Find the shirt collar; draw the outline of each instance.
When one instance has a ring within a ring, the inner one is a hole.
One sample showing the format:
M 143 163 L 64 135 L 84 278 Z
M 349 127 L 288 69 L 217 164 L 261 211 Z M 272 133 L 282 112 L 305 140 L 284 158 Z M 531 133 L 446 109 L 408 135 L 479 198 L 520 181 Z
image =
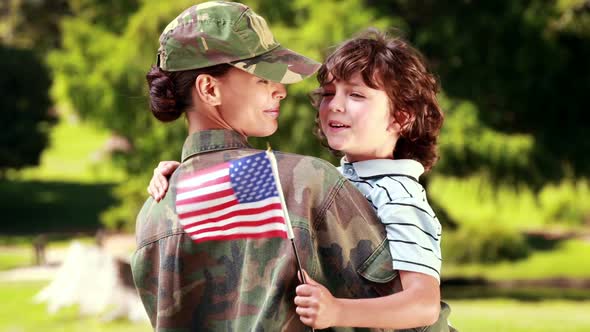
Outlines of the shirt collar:
M 344 156 L 341 160 L 341 165 L 344 169 L 346 165 L 351 165 L 354 169 L 357 175 L 361 178 L 379 177 L 389 175 L 401 175 L 413 178 L 417 181 L 424 172 L 424 168 L 422 164 L 412 159 L 378 159 L 362 161 L 351 163 L 349 163 Z
M 245 137 L 235 131 L 227 130 L 203 130 L 189 135 L 185 141 L 182 152 L 182 162 L 195 155 L 208 152 L 232 149 L 246 148 L 250 147 Z

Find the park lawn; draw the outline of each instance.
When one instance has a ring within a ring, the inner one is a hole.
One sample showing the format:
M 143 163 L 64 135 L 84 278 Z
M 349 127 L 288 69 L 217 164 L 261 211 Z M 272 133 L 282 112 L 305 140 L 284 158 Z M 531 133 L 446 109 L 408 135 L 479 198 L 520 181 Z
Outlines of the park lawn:
M 0 247 L 0 271 L 31 265 L 33 262 L 33 250 L 31 246 L 25 247 L 17 246 L 19 247 Z
M 78 120 L 76 116 L 65 114 L 60 116 L 58 124 L 50 131 L 50 146 L 42 154 L 39 166 L 26 168 L 18 171 L 12 171 L 8 173 L 10 179 L 16 179 L 32 181 L 48 181 L 90 183 L 116 183 L 125 180 L 125 172 L 113 164 L 109 155 L 100 154 L 109 137 L 109 132 L 94 125 Z
M 0 236 L 0 271 L 3 271 L 15 268 L 30 266 L 34 263 L 32 240 L 32 236 Z M 74 238 L 57 240 L 51 240 L 48 244 L 46 250 L 48 252 L 52 250 L 66 250 L 71 245 L 71 241 L 75 240 L 82 243 L 92 244 L 95 240 L 91 237 L 78 237 Z
M 48 315 L 45 304 L 36 304 L 32 302 L 34 295 L 42 289 L 48 282 L 0 282 L 0 298 L 2 298 L 4 304 L 0 306 L 0 332 L 40 331 L 49 332 L 96 332 L 100 331 L 115 332 L 143 332 L 152 330 L 149 323 L 132 323 L 127 321 L 101 322 L 99 318 L 95 317 L 79 317 L 77 308 L 71 307 L 60 310 L 56 315 Z
M 551 332 L 555 331 L 566 332 L 575 332 L 590 331 L 590 300 L 582 301 L 548 300 L 536 302 L 528 302 L 506 299 L 495 299 L 493 300 L 456 300 L 448 301 L 452 311 L 450 317 L 451 323 L 460 331 L 495 332 Z
M 443 263 L 443 278 L 448 278 L 461 277 L 465 278 L 474 277 L 484 277 L 490 280 L 535 279 L 554 278 L 558 277 L 577 278 L 581 279 L 590 277 L 590 241 L 577 240 L 575 239 L 562 242 L 550 251 L 538 250 L 533 253 L 526 259 L 514 262 L 505 262 L 494 264 L 452 264 L 447 262 Z
M 590 331 L 590 300 L 584 301 L 571 301 L 557 300 L 533 302 L 527 302 L 505 299 L 494 299 L 492 300 L 455 300 L 449 301 L 452 311 L 450 319 L 453 325 L 461 331 L 494 332 L 498 331 L 509 332 L 547 332 L 552 331 L 573 332 Z M 77 331 L 84 332 L 104 331 L 109 332 L 119 332 L 150 331 L 149 324 L 145 323 L 136 324 L 123 321 L 104 323 L 95 317 L 80 318 L 75 307 L 63 309 L 54 316 L 49 315 L 44 304 L 33 304 L 31 298 L 48 283 L 42 282 L 6 282 L 0 284 L 0 297 L 11 304 L 0 306 L 0 332 L 24 331 L 73 332 Z
M 468 277 L 485 277 L 491 280 L 532 279 L 540 279 L 557 277 L 580 278 L 590 278 L 590 242 L 578 240 L 569 240 L 561 243 L 555 250 L 547 251 L 536 251 L 526 259 L 512 263 L 506 262 L 495 264 L 467 264 L 455 265 L 447 262 L 443 263 L 443 278 Z M 8 250 L 0 250 L 0 270 L 5 270 L 9 268 L 26 266 L 32 264 L 32 245 L 20 242 L 18 244 L 10 246 Z M 48 249 L 57 248 L 64 248 L 70 245 L 70 241 L 63 240 L 49 243 Z M 0 243 L 9 244 L 12 237 L 0 237 Z M 88 237 L 76 239 L 88 243 L 92 242 L 93 238 Z

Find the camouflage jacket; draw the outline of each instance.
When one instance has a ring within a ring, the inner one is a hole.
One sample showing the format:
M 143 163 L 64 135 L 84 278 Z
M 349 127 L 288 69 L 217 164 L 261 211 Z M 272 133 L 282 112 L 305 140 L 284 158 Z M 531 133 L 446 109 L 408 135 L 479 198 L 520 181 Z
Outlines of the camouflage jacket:
M 300 322 L 293 302 L 298 281 L 296 275 L 296 262 L 291 242 L 280 238 L 225 241 L 212 241 L 195 244 L 182 230 L 174 207 L 175 185 L 181 174 L 259 152 L 249 147 L 243 136 L 231 131 L 216 130 L 199 132 L 188 137 L 183 147 L 182 164 L 171 178 L 169 192 L 159 204 L 149 198 L 139 213 L 136 232 L 138 248 L 132 259 L 132 270 L 135 283 L 155 330 L 160 331 L 301 331 L 311 330 Z M 276 153 L 282 187 L 294 230 L 296 246 L 303 266 L 313 278 L 327 287 L 338 298 L 362 298 L 382 296 L 400 290 L 399 278 L 393 269 L 383 227 L 365 198 L 331 164 L 316 158 L 284 153 Z M 333 331 L 371 331 L 370 329 L 332 328 Z

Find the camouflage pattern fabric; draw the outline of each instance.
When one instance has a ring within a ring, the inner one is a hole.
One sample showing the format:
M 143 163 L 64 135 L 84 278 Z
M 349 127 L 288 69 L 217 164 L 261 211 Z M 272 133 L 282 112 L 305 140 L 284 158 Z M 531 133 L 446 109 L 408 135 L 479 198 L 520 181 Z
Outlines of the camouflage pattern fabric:
M 244 239 L 232 241 L 213 241 L 196 244 L 183 232 L 175 212 L 174 200 L 177 180 L 182 174 L 258 152 L 248 146 L 244 138 L 236 132 L 222 130 L 201 131 L 188 137 L 183 148 L 182 163 L 170 180 L 170 190 L 160 204 L 148 198 L 138 217 L 136 231 L 138 248 L 132 259 L 132 269 L 135 283 L 155 331 L 310 331 L 300 321 L 293 302 L 298 281 L 296 275 L 296 261 L 290 241 L 278 238 L 264 239 Z M 387 295 L 400 290 L 401 286 L 396 272 L 392 270 L 391 258 L 385 238 L 385 231 L 368 202 L 331 164 L 316 158 L 276 152 L 281 182 L 295 235 L 295 241 L 303 266 L 314 279 L 322 283 L 337 297 L 352 298 L 363 298 Z M 332 331 L 393 331 L 380 329 L 331 328 Z
M 235 67 L 265 79 L 285 84 L 298 82 L 316 72 L 321 67 L 319 63 L 281 46 L 275 39 L 265 20 L 243 4 L 231 2 L 211 1 L 190 7 L 169 23 L 160 36 L 160 47 L 158 51 L 158 64 L 161 69 L 168 71 L 177 71 L 202 68 L 224 63 L 229 63 Z

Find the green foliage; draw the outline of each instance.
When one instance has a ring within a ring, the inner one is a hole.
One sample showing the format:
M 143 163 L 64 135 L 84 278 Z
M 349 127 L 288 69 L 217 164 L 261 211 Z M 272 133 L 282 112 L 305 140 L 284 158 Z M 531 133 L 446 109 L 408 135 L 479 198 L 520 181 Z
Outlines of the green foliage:
M 499 227 L 518 230 L 526 230 L 560 226 L 579 229 L 587 224 L 590 212 L 588 202 L 590 201 L 589 182 L 585 179 L 573 180 L 565 179 L 558 184 L 546 184 L 537 191 L 532 189 L 524 184 L 494 184 L 487 175 L 483 174 L 461 178 L 433 175 L 429 182 L 429 195 L 461 226 L 480 227 L 485 228 L 489 222 Z
M 5 44 L 34 50 L 38 54 L 44 54 L 48 51 L 60 47 L 61 43 L 61 30 L 60 23 L 63 18 L 73 16 L 78 17 L 86 21 L 114 32 L 118 32 L 125 27 L 127 16 L 138 8 L 141 0 L 37 0 L 33 1 L 27 0 L 6 0 L 0 3 L 0 41 Z
M 443 249 L 445 260 L 449 262 L 462 263 L 478 262 L 487 263 L 498 262 L 504 260 L 512 261 L 525 258 L 529 254 L 530 250 L 524 238 L 520 233 L 502 228 L 494 225 L 492 219 L 482 227 L 463 227 L 454 232 L 446 232 L 444 236 Z
M 34 1 L 12 0 L 0 1 L 0 43 L 16 47 L 36 50 L 38 54 L 42 54 L 48 50 L 59 46 L 60 35 L 59 30 L 59 21 L 62 16 L 68 14 L 68 7 L 67 0 L 44 0 Z
M 89 184 L 46 181 L 12 181 L 0 180 L 0 210 L 5 221 L 2 227 L 1 234 L 26 234 L 46 232 L 59 233 L 65 233 L 84 232 L 93 233 L 102 226 L 98 218 L 99 213 L 113 205 L 115 201 L 111 195 L 113 184 Z
M 540 192 L 539 197 L 540 204 L 544 212 L 546 220 L 555 224 L 581 226 L 582 225 L 590 225 L 590 182 L 583 180 L 575 181 L 569 180 L 565 180 L 557 185 L 548 185 Z
M 538 169 L 544 180 L 557 180 L 565 174 L 569 167 L 575 177 L 590 174 L 590 159 L 582 156 L 579 151 L 590 151 L 590 144 L 582 124 L 590 120 L 585 104 L 587 89 L 590 84 L 590 67 L 586 64 L 590 54 L 590 7 L 584 1 L 497 1 L 485 2 L 463 1 L 452 3 L 430 0 L 425 1 L 396 1 L 394 5 L 388 5 L 386 1 L 376 3 L 384 12 L 405 17 L 411 29 L 412 39 L 431 61 L 449 98 L 472 101 L 480 111 L 481 121 L 494 130 L 509 133 L 533 136 L 534 147 L 531 162 L 534 167 L 531 177 L 534 184 L 538 185 Z M 529 176 L 521 179 L 528 182 Z
M 435 169 L 436 174 L 449 174 L 464 177 L 477 172 L 488 174 L 496 183 L 513 183 L 522 182 L 527 179 L 541 183 L 543 178 L 542 170 L 534 168 L 533 158 L 534 150 L 534 139 L 531 135 L 515 134 L 508 134 L 496 131 L 482 123 L 477 106 L 468 101 L 451 100 L 442 93 L 438 98 L 445 111 L 445 121 L 439 141 L 441 158 Z
M 146 185 L 149 181 L 149 178 L 145 177 L 136 177 L 125 183 L 127 185 L 120 185 L 113 190 L 114 197 L 121 203 L 101 213 L 100 218 L 103 225 L 112 230 L 120 230 L 129 232 L 133 232 L 135 228 L 135 221 L 134 217 L 141 208 L 147 196 Z
M 317 59 L 322 59 L 334 45 L 369 26 L 384 28 L 393 27 L 423 51 L 440 77 L 444 91 L 440 98 L 447 115 L 440 139 L 442 158 L 431 177 L 434 188 L 429 188 L 430 196 L 460 224 L 477 224 L 492 220 L 513 228 L 544 225 L 553 221 L 562 221 L 578 225 L 588 214 L 581 204 L 572 204 L 571 189 L 557 189 L 539 198 L 547 180 L 558 181 L 565 175 L 574 179 L 590 173 L 590 162 L 579 151 L 590 150 L 581 128 L 588 116 L 584 110 L 586 87 L 590 85 L 587 61 L 590 50 L 588 20 L 589 10 L 583 1 L 569 1 L 459 2 L 451 4 L 433 1 L 372 1 L 368 4 L 362 0 L 326 1 L 299 0 L 279 2 L 268 0 L 255 0 L 247 3 L 268 19 L 276 38 L 284 45 Z M 52 51 L 48 58 L 55 77 L 52 94 L 60 108 L 78 111 L 81 117 L 131 139 L 134 151 L 118 160 L 127 173 L 141 180 L 124 184 L 114 194 L 125 201 L 116 209 L 102 215 L 108 225 L 133 225 L 137 210 L 146 196 L 145 187 L 157 160 L 178 159 L 186 131 L 181 121 L 168 125 L 158 123 L 151 115 L 147 104 L 145 74 L 154 62 L 160 32 L 172 18 L 195 2 L 186 0 L 169 3 L 153 0 L 100 3 L 94 0 L 68 0 L 68 10 L 76 15 L 66 15 L 62 23 L 62 48 Z M 288 87 L 289 97 L 282 103 L 280 130 L 270 138 L 252 139 L 254 146 L 264 147 L 269 141 L 275 149 L 317 156 L 337 162 L 312 136 L 315 112 L 307 100 L 307 93 L 318 85 L 312 79 Z
M 0 45 L 0 73 L 0 91 L 2 91 L 2 98 L 0 98 L 0 179 L 6 169 L 17 169 L 27 166 L 39 164 L 39 156 L 48 143 L 47 137 L 49 128 L 53 121 L 49 113 L 50 100 L 48 94 L 50 83 L 49 73 L 47 69 L 31 50 L 14 49 Z
M 191 1 L 179 1 L 172 3 L 156 1 L 145 1 L 139 9 L 131 14 L 122 34 L 115 34 L 103 26 L 97 26 L 82 17 L 67 18 L 63 23 L 63 49 L 52 52 L 49 57 L 49 62 L 54 70 L 55 82 L 52 92 L 54 97 L 62 107 L 78 110 L 83 118 L 99 124 L 129 138 L 133 143 L 134 151 L 123 159 L 122 164 L 129 174 L 135 174 L 138 180 L 133 184 L 126 182 L 114 194 L 125 199 L 121 206 L 103 214 L 103 220 L 110 226 L 125 224 L 128 229 L 133 227 L 136 214 L 146 196 L 145 187 L 158 160 L 179 159 L 181 146 L 186 136 L 186 130 L 181 121 L 168 125 L 160 124 L 152 117 L 147 104 L 145 75 L 155 59 L 159 35 L 167 23 L 184 9 L 195 3 Z M 356 0 L 343 3 L 332 1 L 321 2 L 299 1 L 274 7 L 255 2 L 249 4 L 264 16 L 267 9 L 272 17 L 294 17 L 289 25 L 270 22 L 276 37 L 283 45 L 317 58 L 330 46 L 369 25 L 387 26 L 387 21 L 378 19 L 375 13 L 369 10 L 364 10 L 362 2 Z M 315 113 L 307 100 L 307 93 L 316 85 L 311 79 L 303 83 L 289 87 L 290 96 L 281 106 L 281 120 L 279 133 L 269 139 L 252 140 L 254 144 L 264 146 L 268 140 L 275 149 L 301 153 L 327 156 L 327 152 L 319 146 L 311 135 Z M 318 19 L 327 11 L 335 12 L 348 22 L 345 26 L 331 20 Z

